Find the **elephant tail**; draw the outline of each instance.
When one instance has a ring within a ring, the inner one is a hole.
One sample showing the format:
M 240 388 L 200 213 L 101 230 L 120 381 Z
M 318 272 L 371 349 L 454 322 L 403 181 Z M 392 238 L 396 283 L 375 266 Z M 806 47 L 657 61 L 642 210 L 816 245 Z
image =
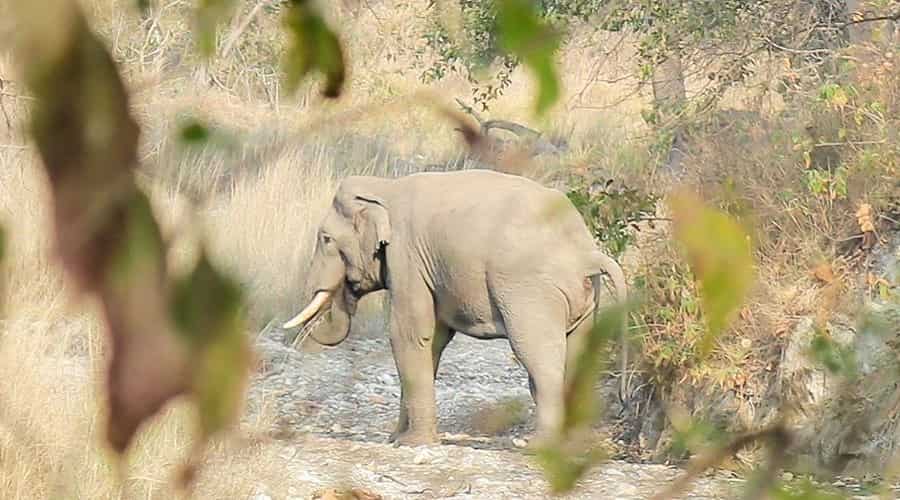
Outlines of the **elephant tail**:
M 589 271 L 596 290 L 598 283 L 599 274 L 606 273 L 610 278 L 616 291 L 617 300 L 623 304 L 627 299 L 626 281 L 623 270 L 616 261 L 602 252 L 596 251 L 592 257 L 592 265 Z M 598 298 L 595 293 L 595 306 L 599 305 Z
M 604 273 L 608 275 L 615 289 L 616 298 L 620 305 L 624 305 L 628 296 L 624 273 L 620 265 L 613 259 L 599 250 L 594 253 L 592 266 L 590 274 L 594 290 L 594 310 L 596 314 L 599 309 L 600 292 L 602 285 L 602 280 L 600 274 Z M 624 313 L 620 330 L 621 357 L 620 394 L 620 400 L 624 404 L 629 393 L 630 379 L 627 372 L 628 364 L 627 326 L 628 316 Z

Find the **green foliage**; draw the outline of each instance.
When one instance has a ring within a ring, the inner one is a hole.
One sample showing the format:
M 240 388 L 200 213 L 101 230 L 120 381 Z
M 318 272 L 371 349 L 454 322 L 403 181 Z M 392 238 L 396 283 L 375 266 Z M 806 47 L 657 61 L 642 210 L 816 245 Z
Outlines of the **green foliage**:
M 769 493 L 773 500 L 843 500 L 849 497 L 836 492 L 828 491 L 830 488 L 817 485 L 808 480 L 804 480 L 795 485 L 779 485 L 771 487 Z
M 178 135 L 181 142 L 187 144 L 201 144 L 208 141 L 211 133 L 208 127 L 197 119 L 190 118 L 185 120 L 180 126 L 180 130 Z
M 676 456 L 686 456 L 690 454 L 698 453 L 711 447 L 717 447 L 724 446 L 727 442 L 727 437 L 723 430 L 707 422 L 700 419 L 692 419 L 684 429 L 675 429 L 673 440 L 671 444 L 671 453 Z
M 852 376 L 856 371 L 856 362 L 854 353 L 852 349 L 840 345 L 835 342 L 824 332 L 817 328 L 815 334 L 810 346 L 810 356 L 834 375 Z
M 171 309 L 175 325 L 190 346 L 192 353 L 192 386 L 199 409 L 201 429 L 205 437 L 223 430 L 239 414 L 247 374 L 246 370 L 235 368 L 248 366 L 250 362 L 250 351 L 245 337 L 246 325 L 243 314 L 243 295 L 237 283 L 214 268 L 204 252 L 191 273 L 187 276 L 175 281 Z
M 592 466 L 597 464 L 605 458 L 605 454 L 597 450 L 592 450 L 585 455 L 575 455 L 570 452 L 554 447 L 547 447 L 538 451 L 537 458 L 539 465 L 543 468 L 545 476 L 549 482 L 551 491 L 556 494 L 571 491 L 575 486 L 579 478 L 583 476 Z
M 498 43 L 498 33 L 502 38 L 503 26 L 494 26 L 495 11 L 514 7 L 521 18 L 516 22 L 528 35 L 531 43 L 545 44 L 549 33 L 558 33 L 558 41 L 553 40 L 553 47 L 565 42 L 564 34 L 582 26 L 608 31 L 631 31 L 640 37 L 638 49 L 641 61 L 636 68 L 638 76 L 646 82 L 652 76 L 654 66 L 677 52 L 690 64 L 692 55 L 698 59 L 697 63 L 715 84 L 705 90 L 702 101 L 716 99 L 728 86 L 745 79 L 752 74 L 751 50 L 718 50 L 726 46 L 739 46 L 749 39 L 753 29 L 768 25 L 759 22 L 760 12 L 768 3 L 762 1 L 706 0 L 685 3 L 672 0 L 639 0 L 624 2 L 611 2 L 607 0 L 552 0 L 537 2 L 526 0 L 460 0 L 446 4 L 458 5 L 462 14 L 460 36 L 452 36 L 438 19 L 425 34 L 426 45 L 438 58 L 438 62 L 426 70 L 424 76 L 429 79 L 440 79 L 450 72 L 462 73 L 475 83 L 472 73 L 488 67 L 503 58 L 502 44 Z M 519 63 L 506 58 L 498 69 L 489 90 L 475 89 L 476 102 L 486 108 L 488 101 L 501 94 L 508 82 L 510 71 Z M 531 63 L 521 58 L 526 65 L 531 65 L 547 94 L 539 92 L 537 109 L 543 109 L 544 95 L 548 101 L 552 96 L 551 66 L 543 56 Z M 715 71 L 709 71 L 709 59 L 720 61 Z M 682 50 L 690 47 L 704 47 L 698 51 Z
M 345 78 L 345 67 L 344 56 L 338 36 L 326 23 L 321 14 L 317 12 L 311 2 L 306 0 L 292 0 L 284 18 L 285 26 L 293 39 L 285 59 L 285 83 L 289 92 L 294 92 L 303 78 L 313 71 L 319 71 L 325 79 L 323 96 L 336 99 L 341 93 Z
M 558 98 L 560 93 L 559 80 L 554 60 L 559 44 L 559 36 L 548 27 L 537 15 L 533 8 L 533 4 L 528 0 L 500 0 L 498 6 L 497 25 L 501 46 L 507 51 L 521 60 L 536 76 L 538 83 L 538 93 L 535 106 L 536 115 L 543 115 Z
M 809 192 L 817 196 L 825 197 L 830 200 L 841 199 L 846 199 L 848 194 L 848 188 L 847 184 L 848 172 L 845 167 L 839 167 L 833 171 L 814 169 L 805 170 L 806 186 Z
M 567 196 L 582 215 L 589 229 L 596 239 L 601 242 L 614 257 L 619 257 L 634 240 L 635 234 L 639 229 L 638 222 L 654 216 L 657 197 L 626 186 L 614 188 L 612 178 L 604 182 L 590 182 L 584 178 L 576 180 L 567 192 Z M 602 186 L 597 190 L 593 186 Z
M 708 353 L 714 340 L 723 330 L 732 314 L 742 303 L 752 284 L 754 274 L 752 253 L 749 235 L 739 224 L 726 214 L 705 206 L 693 196 L 683 193 L 672 197 L 670 203 L 673 213 L 676 238 L 684 249 L 692 271 L 699 281 L 699 292 L 708 329 L 699 346 L 701 355 Z

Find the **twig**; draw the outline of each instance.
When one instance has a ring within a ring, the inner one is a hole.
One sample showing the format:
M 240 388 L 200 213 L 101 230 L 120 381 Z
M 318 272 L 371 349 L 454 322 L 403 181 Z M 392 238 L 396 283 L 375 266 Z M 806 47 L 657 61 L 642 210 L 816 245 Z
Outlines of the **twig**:
M 472 116 L 481 127 L 486 121 L 470 106 L 466 104 L 459 98 L 455 98 L 455 100 L 459 105 L 463 111 Z
M 376 21 L 376 24 L 378 24 L 379 28 L 383 28 L 382 24 L 382 20 L 376 13 L 368 0 L 363 0 L 363 2 L 367 9 L 372 15 Z
M 899 221 L 888 216 L 883 214 L 879 214 L 878 217 L 889 221 L 894 223 L 895 224 L 900 225 L 900 221 Z
M 689 485 L 706 470 L 715 466 L 742 449 L 755 442 L 763 440 L 771 441 L 770 445 L 783 445 L 789 443 L 791 439 L 789 432 L 780 423 L 776 425 L 740 436 L 727 445 L 713 450 L 704 456 L 699 457 L 691 461 L 686 472 L 663 491 L 653 496 L 650 500 L 661 500 L 675 497 L 686 490 Z M 773 459 L 777 456 L 773 450 Z M 780 465 L 781 460 L 775 460 Z
M 0 92 L 0 96 L 6 97 L 10 97 L 16 99 L 31 100 L 31 101 L 35 100 L 35 98 L 31 96 L 12 93 L 6 92 Z
M 243 33 L 265 5 L 265 2 L 260 1 L 252 9 L 241 23 L 231 34 L 227 40 L 223 48 L 222 55 L 223 59 L 227 58 L 238 39 Z
M 865 17 L 859 19 L 853 20 L 838 24 L 839 27 L 845 27 L 853 25 L 871 22 L 886 21 L 900 21 L 900 11 L 896 12 L 896 13 L 888 15 L 872 17 L 867 18 Z
M 825 142 L 813 144 L 813 147 L 827 147 L 848 146 L 869 145 L 884 144 L 887 142 L 885 138 L 881 140 L 873 141 L 857 141 L 835 142 Z

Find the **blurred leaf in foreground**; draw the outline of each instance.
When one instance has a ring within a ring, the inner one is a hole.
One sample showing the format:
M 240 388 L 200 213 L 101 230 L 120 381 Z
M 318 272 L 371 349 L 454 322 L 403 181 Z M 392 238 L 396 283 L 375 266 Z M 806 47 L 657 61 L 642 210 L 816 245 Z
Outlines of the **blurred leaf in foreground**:
M 629 304 L 616 304 L 599 311 L 592 329 L 580 351 L 575 366 L 575 372 L 566 387 L 564 422 L 555 442 L 540 444 L 537 450 L 537 458 L 554 492 L 559 493 L 571 490 L 582 475 L 592 466 L 606 458 L 606 452 L 594 445 L 590 436 L 592 432 L 591 425 L 595 420 L 597 412 L 596 394 L 594 388 L 597 378 L 609 360 L 603 356 L 604 346 L 613 339 L 620 338 L 629 308 Z
M 823 366 L 831 373 L 836 375 L 841 374 L 847 376 L 853 376 L 856 372 L 856 361 L 854 355 L 853 350 L 840 345 L 833 340 L 827 333 L 817 329 L 810 345 L 810 354 L 813 359 Z
M 135 0 L 138 8 L 140 12 L 144 13 L 148 11 L 151 5 L 151 0 Z
M 817 486 L 808 480 L 804 480 L 798 485 L 787 486 L 783 485 L 774 486 L 769 493 L 773 500 L 843 500 L 849 497 L 836 492 L 829 491 L 824 487 Z
M 124 452 L 140 424 L 160 409 L 166 401 L 185 390 L 180 367 L 186 364 L 183 349 L 166 330 L 165 263 L 161 234 L 145 196 L 138 189 L 133 178 L 139 130 L 130 113 L 127 93 L 109 54 L 88 27 L 80 11 L 70 2 L 56 1 L 37 12 L 31 4 L 17 3 L 18 18 L 22 23 L 19 59 L 30 61 L 25 68 L 26 80 L 36 99 L 30 126 L 50 182 L 54 213 L 55 247 L 64 267 L 82 291 L 99 296 L 112 345 L 107 376 L 108 404 L 107 440 L 118 453 Z M 54 27 L 65 34 L 53 46 L 39 43 L 48 17 L 58 23 Z
M 219 24 L 232 15 L 234 8 L 234 0 L 197 0 L 194 16 L 195 18 L 196 38 L 198 49 L 204 57 L 208 57 L 214 54 L 216 50 L 216 32 Z
M 200 411 L 201 431 L 205 438 L 227 427 L 240 410 L 251 359 L 251 351 L 245 334 L 246 328 L 241 290 L 238 285 L 215 269 L 204 252 L 192 272 L 175 283 L 171 309 L 178 331 L 189 347 L 192 363 L 191 384 L 192 392 Z
M 291 37 L 291 43 L 284 61 L 284 66 L 287 90 L 292 93 L 296 90 L 302 80 L 312 71 L 319 70 L 325 79 L 323 95 L 329 98 L 337 98 L 341 93 L 345 78 L 345 69 L 344 54 L 338 37 L 316 10 L 309 0 L 291 0 L 289 7 L 285 13 L 284 22 Z
M 521 60 L 534 74 L 538 83 L 538 93 L 535 105 L 536 113 L 542 116 L 557 100 L 560 93 L 560 83 L 554 60 L 560 41 L 559 35 L 538 17 L 534 3 L 528 0 L 500 0 L 497 5 L 497 27 L 499 42 L 504 49 Z
M 581 476 L 585 474 L 591 467 L 606 458 L 606 453 L 596 449 L 590 451 L 586 454 L 574 454 L 560 447 L 545 447 L 538 451 L 537 457 L 550 484 L 551 491 L 556 494 L 562 493 L 572 490 Z
M 107 322 L 112 346 L 107 382 L 109 406 L 107 438 L 116 452 L 124 453 L 140 425 L 164 406 L 168 401 L 186 390 L 185 379 L 188 364 L 184 347 L 172 333 L 166 315 L 165 254 L 160 230 L 153 216 L 149 200 L 135 189 L 126 202 L 106 208 L 116 214 L 116 225 L 105 227 L 103 233 L 97 235 L 98 240 L 109 239 L 116 242 L 108 247 L 110 260 L 97 263 L 96 271 L 100 279 L 93 291 L 100 296 Z
M 673 215 L 675 236 L 683 248 L 692 271 L 699 281 L 699 291 L 708 329 L 699 346 L 701 355 L 707 354 L 711 348 L 715 339 L 727 325 L 731 314 L 740 307 L 752 284 L 754 277 L 752 252 L 748 233 L 732 218 L 723 212 L 707 207 L 693 195 L 683 192 L 672 196 L 670 203 Z
M 107 441 L 118 454 L 124 454 L 140 426 L 176 396 L 190 392 L 200 407 L 200 425 L 203 439 L 226 425 L 236 412 L 249 355 L 247 345 L 234 333 L 242 329 L 240 294 L 203 259 L 191 277 L 180 285 L 173 301 L 162 235 L 148 199 L 135 182 L 139 128 L 130 113 L 129 98 L 114 63 L 105 47 L 89 28 L 76 2 L 52 0 L 38 9 L 31 3 L 17 3 L 15 12 L 21 27 L 17 56 L 24 64 L 26 81 L 35 98 L 30 127 L 50 183 L 54 221 L 54 247 L 67 274 L 74 279 L 78 290 L 99 298 L 111 345 L 107 376 Z M 56 34 L 48 44 L 42 31 L 51 25 Z M 177 304 L 177 315 L 170 309 Z
M 205 124 L 194 118 L 187 118 L 180 124 L 179 139 L 186 144 L 201 144 L 207 142 L 211 134 L 209 129 Z

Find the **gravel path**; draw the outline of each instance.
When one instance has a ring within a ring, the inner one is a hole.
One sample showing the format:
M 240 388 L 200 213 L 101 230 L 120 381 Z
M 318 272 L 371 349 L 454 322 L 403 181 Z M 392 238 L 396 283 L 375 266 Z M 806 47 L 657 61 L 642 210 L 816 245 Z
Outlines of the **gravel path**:
M 251 386 L 250 406 L 266 403 L 272 406 L 285 429 L 283 457 L 298 483 L 290 488 L 293 497 L 310 498 L 316 490 L 347 483 L 374 491 L 387 498 L 548 498 L 547 484 L 531 456 L 517 447 L 518 440 L 533 429 L 533 405 L 528 391 L 526 373 L 513 358 L 506 340 L 482 341 L 458 335 L 444 353 L 436 387 L 442 445 L 414 448 L 396 448 L 385 443 L 397 417 L 400 387 L 385 334 L 354 334 L 337 348 L 300 352 L 281 345 L 282 332 L 276 329 L 262 335 L 257 342 L 259 352 L 265 360 L 265 368 Z M 678 468 L 613 461 L 592 469 L 574 493 L 561 498 L 647 498 L 678 475 Z M 734 498 L 735 479 L 702 479 L 685 499 Z M 509 403 L 520 405 L 519 420 L 499 432 L 484 429 L 484 421 L 490 421 L 490 409 L 509 407 Z M 263 491 L 256 500 L 268 498 Z
M 270 401 L 274 399 L 279 418 L 304 432 L 327 433 L 333 437 L 372 442 L 385 442 L 394 427 L 398 413 L 400 386 L 387 338 L 383 335 L 353 335 L 344 343 L 336 347 L 315 352 L 300 352 L 281 345 L 281 331 L 259 338 L 258 347 L 268 363 L 267 371 L 254 386 L 253 392 Z M 533 406 L 528 390 L 527 374 L 513 358 L 506 340 L 481 341 L 458 335 L 446 349 L 438 374 L 436 388 L 439 413 L 439 432 L 456 434 L 473 432 L 487 409 L 507 404 L 519 404 L 531 414 Z M 531 418 L 525 422 L 500 435 L 508 440 L 531 430 Z

